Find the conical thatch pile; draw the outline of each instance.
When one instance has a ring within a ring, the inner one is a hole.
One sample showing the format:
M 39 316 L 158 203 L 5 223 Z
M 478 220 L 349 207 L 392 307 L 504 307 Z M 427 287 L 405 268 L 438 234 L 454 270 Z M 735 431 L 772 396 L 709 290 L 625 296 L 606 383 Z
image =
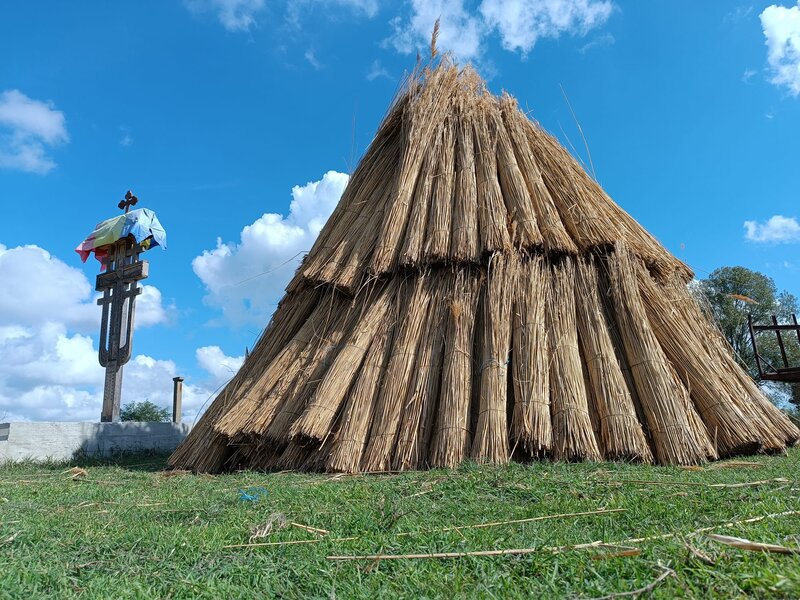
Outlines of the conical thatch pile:
M 208 471 L 240 467 L 347 471 L 382 471 L 458 465 L 468 459 L 498 463 L 544 456 L 560 460 L 628 460 L 669 464 L 693 464 L 733 454 L 780 451 L 797 440 L 800 433 L 738 367 L 722 337 L 700 311 L 685 287 L 693 274 L 612 200 L 559 143 L 523 114 L 511 96 L 493 97 L 471 68 L 460 70 L 446 60 L 413 76 L 388 113 L 335 210 L 289 286 L 271 322 L 243 366 L 170 459 L 173 466 Z

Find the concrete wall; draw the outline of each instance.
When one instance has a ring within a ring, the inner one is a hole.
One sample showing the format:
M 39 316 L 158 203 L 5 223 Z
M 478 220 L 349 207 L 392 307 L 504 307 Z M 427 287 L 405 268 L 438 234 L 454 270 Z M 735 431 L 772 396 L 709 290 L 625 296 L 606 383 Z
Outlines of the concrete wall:
M 14 422 L 0 424 L 0 463 L 27 459 L 40 460 L 69 460 L 78 455 L 100 457 L 121 453 L 152 450 L 167 452 L 174 450 L 190 431 L 190 424 L 129 422 L 107 423 L 73 422 Z

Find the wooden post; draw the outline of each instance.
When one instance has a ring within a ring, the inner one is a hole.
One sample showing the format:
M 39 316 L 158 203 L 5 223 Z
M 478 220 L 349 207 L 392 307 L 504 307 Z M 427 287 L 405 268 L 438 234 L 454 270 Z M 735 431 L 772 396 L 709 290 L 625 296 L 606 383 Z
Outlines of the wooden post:
M 174 384 L 173 395 L 173 414 L 172 419 L 173 423 L 181 423 L 182 405 L 182 384 L 185 378 L 179 377 L 174 377 L 173 380 Z
M 107 257 L 104 259 L 105 271 L 96 277 L 96 290 L 104 295 L 96 301 L 102 308 L 101 326 L 99 342 L 99 363 L 106 369 L 101 422 L 114 422 L 119 420 L 123 367 L 131 357 L 136 298 L 142 291 L 137 282 L 148 277 L 148 262 L 139 260 L 139 255 L 142 249 L 131 236 L 116 242 L 109 250 Z M 127 213 L 131 205 L 135 205 L 139 201 L 129 190 L 124 200 L 118 206 Z

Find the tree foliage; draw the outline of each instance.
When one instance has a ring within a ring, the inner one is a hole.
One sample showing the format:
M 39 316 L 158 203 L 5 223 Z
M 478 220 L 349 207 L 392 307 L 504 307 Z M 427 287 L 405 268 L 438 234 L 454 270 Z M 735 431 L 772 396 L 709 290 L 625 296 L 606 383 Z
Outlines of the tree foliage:
M 169 410 L 158 406 L 148 400 L 140 402 L 135 401 L 125 404 L 120 411 L 120 417 L 121 421 L 154 422 L 168 422 L 172 419 Z
M 773 280 L 764 274 L 739 266 L 718 268 L 698 284 L 697 289 L 708 302 L 713 316 L 725 337 L 733 348 L 738 361 L 755 380 L 759 376 L 748 326 L 748 314 L 752 315 L 755 324 L 770 324 L 773 314 L 782 323 L 790 322 L 791 315 L 799 313 L 797 297 L 786 291 L 779 292 Z M 783 364 L 776 335 L 765 332 L 757 336 L 759 355 L 771 365 L 782 368 Z M 784 335 L 785 347 L 790 364 L 794 366 L 800 366 L 800 344 L 794 334 Z M 791 394 L 793 403 L 800 405 L 800 386 L 795 385 L 787 389 Z

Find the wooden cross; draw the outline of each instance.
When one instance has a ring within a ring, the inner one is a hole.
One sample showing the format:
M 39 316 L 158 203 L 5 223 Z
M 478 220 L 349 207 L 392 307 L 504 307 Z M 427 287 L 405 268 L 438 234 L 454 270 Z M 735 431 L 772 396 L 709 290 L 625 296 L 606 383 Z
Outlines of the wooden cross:
M 138 198 L 129 190 L 128 190 L 123 200 L 120 201 L 118 205 L 119 208 L 124 210 L 126 214 L 129 212 L 130 206 L 135 206 L 138 202 Z
M 101 328 L 99 342 L 99 361 L 106 371 L 101 421 L 106 422 L 117 421 L 119 417 L 121 397 L 122 369 L 131 357 L 136 297 L 143 291 L 137 282 L 148 277 L 148 262 L 139 259 L 139 253 L 143 250 L 132 237 L 128 237 L 119 240 L 109 249 L 107 257 L 102 261 L 107 269 L 96 277 L 96 291 L 101 292 L 103 296 L 96 301 L 102 307 Z M 126 212 L 139 201 L 129 190 L 124 199 L 118 205 L 120 209 L 124 208 Z

